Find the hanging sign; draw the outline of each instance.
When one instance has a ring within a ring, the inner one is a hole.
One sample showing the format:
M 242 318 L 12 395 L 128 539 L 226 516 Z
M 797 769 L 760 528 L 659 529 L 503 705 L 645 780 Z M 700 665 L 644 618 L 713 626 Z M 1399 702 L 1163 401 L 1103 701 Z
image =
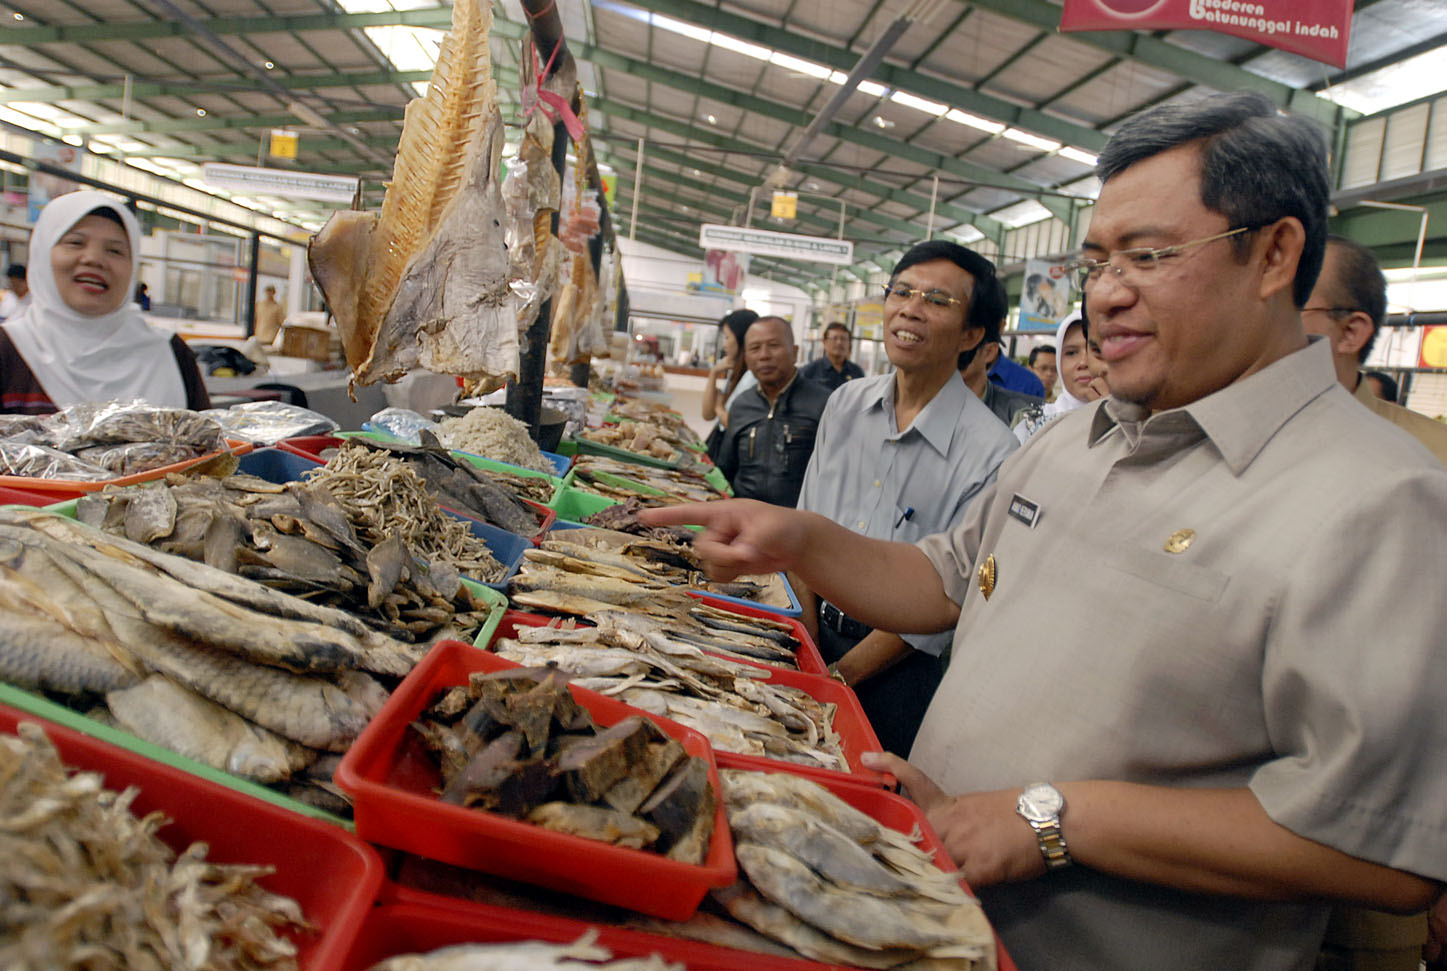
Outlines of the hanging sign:
M 1054 333 L 1071 307 L 1072 286 L 1061 261 L 1032 260 L 1027 260 L 1017 328 L 1021 331 L 1044 331 Z
M 269 156 L 277 158 L 296 159 L 298 148 L 298 136 L 296 132 L 284 129 L 271 129 L 270 134 Z
M 222 163 L 206 163 L 203 167 L 203 179 L 207 184 L 221 188 L 326 201 L 349 203 L 354 197 L 358 184 L 358 178 L 299 172 L 289 170 L 241 166 Z
M 853 245 L 851 241 L 761 230 L 742 227 L 713 224 L 705 224 L 700 227 L 699 245 L 706 250 L 724 250 L 793 259 L 802 261 L 846 265 L 853 264 Z
M 796 219 L 797 203 L 797 193 L 789 191 L 775 191 L 772 196 L 771 211 L 771 216 L 776 219 L 791 220 Z
M 1217 31 L 1290 52 L 1339 67 L 1346 66 L 1353 0 L 1064 0 L 1061 23 L 1061 31 L 1192 29 Z

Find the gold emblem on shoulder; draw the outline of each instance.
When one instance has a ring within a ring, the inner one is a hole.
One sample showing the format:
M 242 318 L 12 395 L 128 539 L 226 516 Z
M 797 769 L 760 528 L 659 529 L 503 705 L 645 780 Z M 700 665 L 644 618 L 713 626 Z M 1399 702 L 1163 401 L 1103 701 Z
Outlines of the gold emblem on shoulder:
M 997 574 L 995 557 L 990 553 L 977 569 L 977 584 L 985 599 L 989 599 L 995 588 Z
M 1164 543 L 1164 550 L 1169 553 L 1182 553 L 1188 549 L 1196 537 L 1195 530 L 1188 528 L 1183 528 L 1172 533 Z

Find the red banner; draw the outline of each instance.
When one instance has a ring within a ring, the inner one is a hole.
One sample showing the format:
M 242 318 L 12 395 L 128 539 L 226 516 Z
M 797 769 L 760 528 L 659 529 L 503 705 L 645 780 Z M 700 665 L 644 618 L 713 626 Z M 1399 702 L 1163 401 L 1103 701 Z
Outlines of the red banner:
M 1061 31 L 1190 29 L 1211 30 L 1232 35 L 1345 68 L 1354 0 L 1064 0 Z

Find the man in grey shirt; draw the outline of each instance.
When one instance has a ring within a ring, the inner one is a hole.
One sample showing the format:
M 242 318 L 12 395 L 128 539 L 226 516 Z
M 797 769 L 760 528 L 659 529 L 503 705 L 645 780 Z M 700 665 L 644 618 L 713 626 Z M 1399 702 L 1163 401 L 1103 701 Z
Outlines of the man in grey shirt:
M 951 662 L 907 763 L 887 755 L 866 762 L 897 774 L 940 833 L 1021 968 L 1311 969 L 1333 899 L 1405 913 L 1426 908 L 1447 878 L 1447 801 L 1443 578 L 1447 572 L 1447 475 L 1424 448 L 1363 410 L 1336 381 L 1326 344 L 1305 336 L 1299 315 L 1322 264 L 1329 181 L 1322 133 L 1252 93 L 1153 108 L 1120 126 L 1098 158 L 1101 191 L 1078 267 L 1092 328 L 1109 366 L 1112 397 L 1062 416 L 1015 453 L 955 530 L 911 545 L 860 538 L 819 517 L 731 502 L 648 512 L 652 523 L 702 522 L 709 527 L 695 547 L 718 575 L 791 567 L 840 608 L 874 626 L 900 631 L 955 629 Z
M 1005 312 L 1004 291 L 989 260 L 958 244 L 939 240 L 916 244 L 898 260 L 885 291 L 884 347 L 895 371 L 846 383 L 833 393 L 824 412 L 797 505 L 873 538 L 911 541 L 958 524 L 971 501 L 993 480 L 998 466 L 1019 444 L 957 376 L 958 358 L 974 354 Z M 801 578 L 795 577 L 806 619 L 825 657 L 855 690 L 885 750 L 907 754 L 942 673 L 938 658 L 950 641 L 947 633 L 908 637 L 869 629 L 826 602 L 817 602 Z

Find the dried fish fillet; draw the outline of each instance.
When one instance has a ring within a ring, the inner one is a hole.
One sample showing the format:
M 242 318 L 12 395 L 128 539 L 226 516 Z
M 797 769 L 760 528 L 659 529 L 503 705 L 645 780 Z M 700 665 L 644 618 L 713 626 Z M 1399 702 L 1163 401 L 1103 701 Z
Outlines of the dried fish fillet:
M 565 945 L 529 940 L 504 943 L 456 945 L 424 954 L 399 955 L 374 966 L 370 971 L 516 971 L 520 969 L 559 969 L 592 969 L 596 971 L 684 971 L 683 965 L 667 962 L 656 954 L 643 958 L 612 960 L 611 952 L 595 943 L 597 930 L 590 930 L 575 942 Z
M 508 260 L 502 227 L 504 210 L 497 173 L 503 138 L 490 61 L 491 4 L 475 0 L 455 2 L 452 29 L 444 40 L 427 94 L 407 105 L 393 176 L 379 217 L 338 212 L 309 245 L 308 261 L 334 312 L 356 382 L 393 381 L 417 367 L 476 380 L 498 380 L 517 373 L 518 349 L 514 301 L 508 286 Z

